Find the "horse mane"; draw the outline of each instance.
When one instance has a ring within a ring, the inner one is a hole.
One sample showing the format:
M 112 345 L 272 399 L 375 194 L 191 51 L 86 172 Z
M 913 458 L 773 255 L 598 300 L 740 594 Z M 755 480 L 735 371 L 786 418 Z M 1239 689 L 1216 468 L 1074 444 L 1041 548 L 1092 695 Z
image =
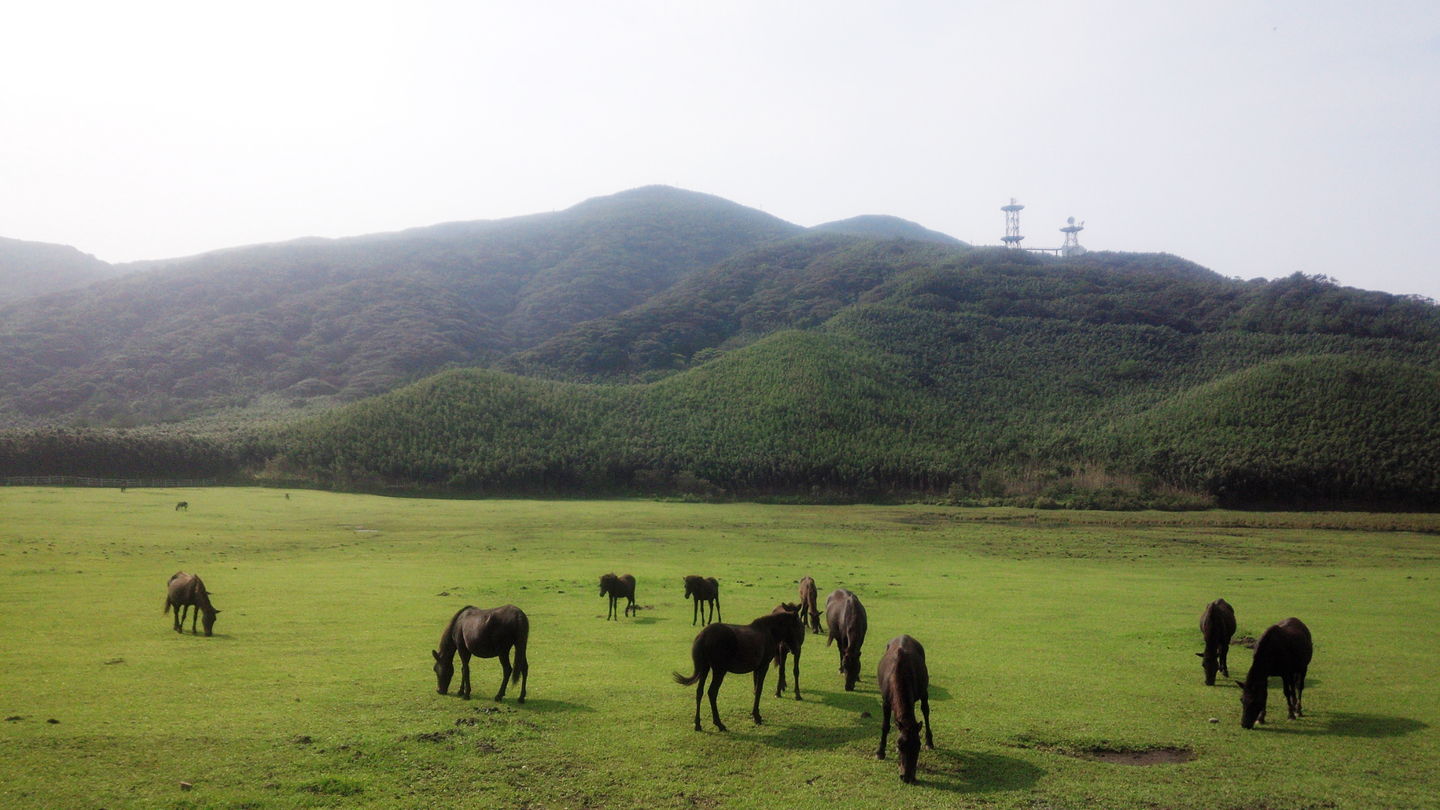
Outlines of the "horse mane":
M 468 610 L 475 609 L 474 606 L 466 605 L 458 610 L 452 617 L 446 626 L 442 634 L 439 647 L 441 651 L 445 650 L 447 641 L 450 641 L 451 646 L 454 647 L 452 632 L 461 614 Z

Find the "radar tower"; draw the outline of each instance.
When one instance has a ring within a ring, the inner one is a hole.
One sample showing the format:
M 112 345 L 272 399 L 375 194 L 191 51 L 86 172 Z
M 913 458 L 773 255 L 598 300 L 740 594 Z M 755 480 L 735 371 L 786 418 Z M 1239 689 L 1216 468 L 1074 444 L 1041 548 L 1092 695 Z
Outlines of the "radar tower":
M 1085 248 L 1078 243 L 1078 232 L 1084 229 L 1084 222 L 1077 224 L 1073 216 L 1067 219 L 1068 225 L 1059 230 L 1066 235 L 1061 251 L 1062 256 L 1067 257 L 1082 255 L 1086 252 Z
M 1021 242 L 1024 238 L 1019 232 L 1019 212 L 1025 207 L 1012 197 L 1009 204 L 1000 209 L 1006 213 L 1006 233 L 1002 240 L 1008 248 L 1021 249 Z

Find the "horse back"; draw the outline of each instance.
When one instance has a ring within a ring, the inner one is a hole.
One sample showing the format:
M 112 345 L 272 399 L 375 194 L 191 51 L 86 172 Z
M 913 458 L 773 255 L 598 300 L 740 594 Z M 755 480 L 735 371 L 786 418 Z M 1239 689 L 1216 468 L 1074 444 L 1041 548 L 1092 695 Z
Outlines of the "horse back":
M 877 676 L 883 700 L 889 701 L 896 711 L 906 716 L 912 715 L 914 702 L 922 698 L 928 699 L 928 669 L 926 664 L 924 648 L 918 641 L 907 635 L 900 635 L 888 643 L 878 665 Z
M 1200 628 L 1207 645 L 1218 645 L 1228 643 L 1236 629 L 1236 622 L 1233 608 L 1223 599 L 1218 599 L 1206 606 L 1200 620 Z
M 507 604 L 498 608 L 482 609 L 471 606 L 464 608 L 455 618 L 453 631 L 458 646 L 462 645 L 473 655 L 483 658 L 499 656 L 515 646 L 523 647 L 528 641 L 528 617 L 516 606 Z
M 735 674 L 749 673 L 766 667 L 773 658 L 777 648 L 775 636 L 757 621 L 749 625 L 738 625 L 717 623 L 706 626 L 697 636 L 693 647 L 704 655 L 711 667 Z
M 829 628 L 829 641 L 838 640 L 847 645 L 858 649 L 863 642 L 868 626 L 867 616 L 864 608 L 857 596 L 848 590 L 841 588 L 833 592 L 827 597 L 826 608 L 826 621 Z
M 180 571 L 170 577 L 167 584 L 170 602 L 177 606 L 198 604 L 197 595 L 204 594 L 204 586 L 199 577 Z
M 1307 626 L 1297 618 L 1291 617 L 1268 628 L 1262 635 L 1255 647 L 1253 668 L 1258 668 L 1267 675 L 1289 674 L 1306 670 L 1313 654 L 1313 642 Z

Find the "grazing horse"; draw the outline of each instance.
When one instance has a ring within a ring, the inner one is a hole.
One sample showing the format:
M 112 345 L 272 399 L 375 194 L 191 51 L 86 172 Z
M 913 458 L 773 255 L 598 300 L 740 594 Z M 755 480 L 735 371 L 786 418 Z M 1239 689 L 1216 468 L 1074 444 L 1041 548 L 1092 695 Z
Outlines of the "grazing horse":
M 1302 697 L 1305 677 L 1313 651 L 1310 631 L 1298 618 L 1290 617 L 1268 628 L 1255 645 L 1252 665 L 1245 681 L 1241 683 L 1242 727 L 1250 730 L 1257 721 L 1263 724 L 1265 719 L 1269 676 L 1280 676 L 1291 720 L 1303 715 Z
M 607 621 L 612 618 L 619 619 L 616 615 L 618 604 L 618 599 L 622 597 L 628 600 L 627 606 L 624 610 L 624 615 L 629 616 L 633 612 L 638 612 L 634 598 L 636 582 L 635 578 L 629 574 L 618 576 L 613 573 L 609 573 L 600 577 L 600 596 L 609 595 L 609 606 L 607 614 Z
M 861 650 L 867 629 L 867 613 L 856 595 L 842 587 L 834 591 L 827 597 L 826 610 L 826 622 L 828 629 L 827 646 L 839 640 L 840 670 L 845 674 L 845 691 L 853 691 L 859 678 Z
M 1224 677 L 1229 677 L 1227 658 L 1230 641 L 1236 629 L 1236 621 L 1233 608 L 1222 597 L 1207 605 L 1200 619 L 1200 627 L 1205 645 L 1204 653 L 1196 653 L 1202 660 L 1206 685 L 1215 685 L 1217 671 L 1223 672 Z
M 797 614 L 785 611 L 758 617 L 748 625 L 718 624 L 707 625 L 696 636 L 691 651 L 694 673 L 687 677 L 673 671 L 674 681 L 683 686 L 698 684 L 696 691 L 695 731 L 701 731 L 700 709 L 706 678 L 714 672 L 708 692 L 714 724 L 719 732 L 727 730 L 719 718 L 716 699 L 725 675 L 729 673 L 753 673 L 754 693 L 752 716 L 757 725 L 762 723 L 759 706 L 765 675 L 780 646 L 786 644 L 799 651 L 805 631 Z
M 179 501 L 175 507 L 175 511 L 188 511 L 188 501 Z
M 777 650 L 776 663 L 778 673 L 776 697 L 782 697 L 786 686 L 785 666 L 787 655 L 793 653 L 794 659 L 793 665 L 795 700 L 801 700 L 799 682 L 801 645 L 797 644 L 792 648 L 788 640 L 780 642 Z M 789 613 L 794 614 L 799 617 L 803 629 L 804 621 L 800 605 L 792 603 L 781 603 L 772 610 L 772 614 Z M 803 632 L 800 639 L 803 643 Z
M 524 704 L 528 679 L 528 660 L 526 655 L 529 627 L 526 614 L 512 604 L 491 609 L 483 609 L 467 606 L 459 610 L 452 618 L 442 634 L 438 651 L 431 651 L 435 660 L 434 669 L 437 676 L 437 694 L 446 694 L 454 672 L 453 658 L 458 650 L 462 664 L 462 680 L 456 695 L 468 701 L 471 692 L 469 663 L 472 655 L 482 658 L 499 657 L 502 668 L 502 682 L 493 700 L 500 701 L 505 696 L 507 682 L 519 682 L 522 690 L 516 702 Z M 510 650 L 514 647 L 515 661 L 513 669 L 510 660 Z
M 700 615 L 704 613 L 702 602 L 710 604 L 710 616 L 704 624 L 708 625 L 713 620 L 723 621 L 720 612 L 718 589 L 718 581 L 712 577 L 705 578 L 695 575 L 691 575 L 684 578 L 686 598 L 694 598 L 694 609 L 692 617 L 692 627 L 696 624 Z
M 210 636 L 219 610 L 213 607 L 209 599 L 210 595 L 200 577 L 180 571 L 171 576 L 168 581 L 168 589 L 164 612 L 169 613 L 173 608 L 175 632 L 183 632 L 184 615 L 193 606 L 192 634 L 196 633 L 196 623 L 203 613 L 203 622 L 206 636 Z
M 923 646 L 909 635 L 902 635 L 889 642 L 879 663 L 877 673 L 882 705 L 882 734 L 876 758 L 883 760 L 886 755 L 886 742 L 893 713 L 896 727 L 896 743 L 901 759 L 901 780 L 906 783 L 914 783 L 920 744 L 919 732 L 921 727 L 915 716 L 914 703 L 919 699 L 923 716 L 926 748 L 934 749 L 928 706 L 928 674 Z
M 808 622 L 811 632 L 817 634 L 821 632 L 819 620 L 819 612 L 817 607 L 818 599 L 818 594 L 815 582 L 808 574 L 799 581 L 800 613 L 802 620 Z

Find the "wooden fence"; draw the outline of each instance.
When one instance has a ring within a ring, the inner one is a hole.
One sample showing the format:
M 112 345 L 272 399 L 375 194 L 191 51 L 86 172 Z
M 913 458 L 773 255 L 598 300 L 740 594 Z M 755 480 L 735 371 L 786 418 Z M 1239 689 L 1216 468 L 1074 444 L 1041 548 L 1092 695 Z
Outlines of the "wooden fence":
M 199 479 L 154 479 L 132 478 L 104 478 L 73 476 L 18 476 L 4 478 L 5 486 L 75 486 L 121 488 L 161 487 L 166 488 L 204 487 L 217 485 L 217 478 Z

